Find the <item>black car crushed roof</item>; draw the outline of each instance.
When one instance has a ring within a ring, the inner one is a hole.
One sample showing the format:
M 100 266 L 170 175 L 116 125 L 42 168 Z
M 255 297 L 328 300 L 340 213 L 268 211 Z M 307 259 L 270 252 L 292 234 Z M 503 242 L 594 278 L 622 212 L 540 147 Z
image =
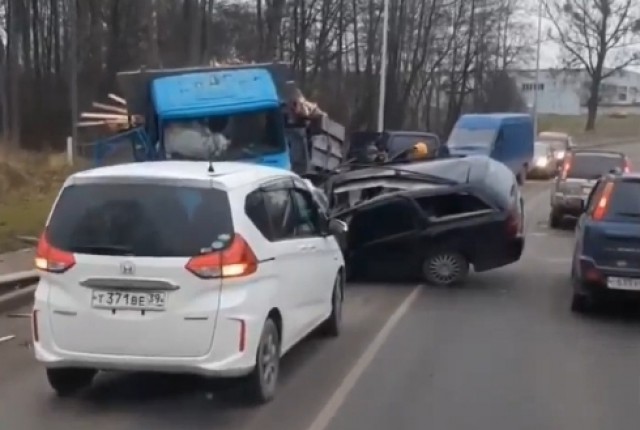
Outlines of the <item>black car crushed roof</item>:
M 361 190 L 374 187 L 385 187 L 393 189 L 397 192 L 426 187 L 454 187 L 461 188 L 466 187 L 479 188 L 498 202 L 502 207 L 506 207 L 513 183 L 513 174 L 505 165 L 485 156 L 469 156 L 462 158 L 448 158 L 411 163 L 393 164 L 384 164 L 370 167 L 358 166 L 358 169 L 350 170 L 334 175 L 325 185 L 325 190 L 328 196 L 334 213 L 346 209 L 336 202 L 336 194 L 349 190 Z

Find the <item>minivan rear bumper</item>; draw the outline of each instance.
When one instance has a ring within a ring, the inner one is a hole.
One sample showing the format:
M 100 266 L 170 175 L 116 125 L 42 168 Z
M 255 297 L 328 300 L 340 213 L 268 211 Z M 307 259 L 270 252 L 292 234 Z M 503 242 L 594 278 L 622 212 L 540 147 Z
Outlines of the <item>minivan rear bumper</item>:
M 141 371 L 192 374 L 213 377 L 237 377 L 249 374 L 255 366 L 256 349 L 263 327 L 267 315 L 258 315 L 257 310 L 264 306 L 253 300 L 269 301 L 264 296 L 245 294 L 238 290 L 228 292 L 235 295 L 229 300 L 221 299 L 221 305 L 215 321 L 210 322 L 216 326 L 212 345 L 203 356 L 180 356 L 178 350 L 174 356 L 149 356 L 118 354 L 94 353 L 64 350 L 56 343 L 51 322 L 53 311 L 47 302 L 48 292 L 46 286 L 36 291 L 34 308 L 38 316 L 34 317 L 38 340 L 34 339 L 34 350 L 36 359 L 48 368 L 67 368 L 72 367 L 137 372 Z M 91 337 L 91 327 L 86 327 L 86 335 Z M 243 341 L 245 346 L 239 347 Z
M 88 368 L 102 370 L 141 372 L 153 372 L 187 374 L 193 374 L 211 377 L 238 377 L 247 375 L 253 370 L 254 363 L 244 362 L 242 356 L 232 360 L 209 361 L 207 356 L 201 359 L 185 358 L 160 358 L 154 357 L 120 356 L 85 354 L 74 354 L 58 350 L 54 345 L 38 342 L 34 346 L 36 359 L 48 368 Z

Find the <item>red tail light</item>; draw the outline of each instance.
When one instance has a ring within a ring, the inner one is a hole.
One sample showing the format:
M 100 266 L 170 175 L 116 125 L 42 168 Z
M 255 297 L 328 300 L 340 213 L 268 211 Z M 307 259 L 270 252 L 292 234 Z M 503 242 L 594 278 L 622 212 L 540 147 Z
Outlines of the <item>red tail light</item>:
M 509 237 L 516 237 L 519 231 L 519 223 L 517 215 L 511 212 L 508 216 L 506 223 L 506 227 L 507 233 Z
M 629 160 L 625 160 L 624 171 L 625 173 L 629 173 L 631 170 L 631 164 Z
M 568 153 L 565 157 L 565 159 L 562 170 L 561 175 L 561 179 L 566 179 L 568 175 L 568 173 L 571 167 L 571 157 Z
M 61 273 L 65 272 L 75 265 L 76 262 L 73 253 L 67 252 L 56 248 L 48 242 L 46 230 L 41 236 L 38 243 L 35 254 L 35 266 L 37 269 L 53 273 Z
M 239 234 L 235 234 L 232 243 L 224 250 L 193 257 L 189 261 L 185 267 L 195 275 L 203 279 L 222 278 L 238 277 L 250 275 L 256 272 L 258 263 L 257 258 L 248 244 Z
M 608 182 L 605 186 L 603 191 L 595 208 L 592 216 L 594 220 L 602 220 L 606 216 L 610 199 L 614 186 L 613 182 Z

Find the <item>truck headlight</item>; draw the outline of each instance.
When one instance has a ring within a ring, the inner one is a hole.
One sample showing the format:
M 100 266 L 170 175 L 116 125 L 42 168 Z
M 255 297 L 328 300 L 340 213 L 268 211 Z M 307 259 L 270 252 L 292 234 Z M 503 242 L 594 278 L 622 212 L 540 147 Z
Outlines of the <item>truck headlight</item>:
M 564 159 L 565 155 L 565 151 L 561 150 L 556 152 L 555 157 L 557 160 L 561 160 Z
M 545 157 L 540 157 L 536 159 L 535 163 L 536 167 L 546 167 L 548 163 L 548 159 Z

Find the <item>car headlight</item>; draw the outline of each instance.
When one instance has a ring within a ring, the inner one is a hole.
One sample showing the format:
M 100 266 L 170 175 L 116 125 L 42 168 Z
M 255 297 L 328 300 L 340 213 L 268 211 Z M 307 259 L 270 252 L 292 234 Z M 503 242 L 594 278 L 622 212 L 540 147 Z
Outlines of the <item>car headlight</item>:
M 555 155 L 555 156 L 557 160 L 561 160 L 564 159 L 565 155 L 565 151 L 557 151 Z
M 536 159 L 535 163 L 536 167 L 543 167 L 547 166 L 548 162 L 548 159 L 545 157 L 540 157 Z

